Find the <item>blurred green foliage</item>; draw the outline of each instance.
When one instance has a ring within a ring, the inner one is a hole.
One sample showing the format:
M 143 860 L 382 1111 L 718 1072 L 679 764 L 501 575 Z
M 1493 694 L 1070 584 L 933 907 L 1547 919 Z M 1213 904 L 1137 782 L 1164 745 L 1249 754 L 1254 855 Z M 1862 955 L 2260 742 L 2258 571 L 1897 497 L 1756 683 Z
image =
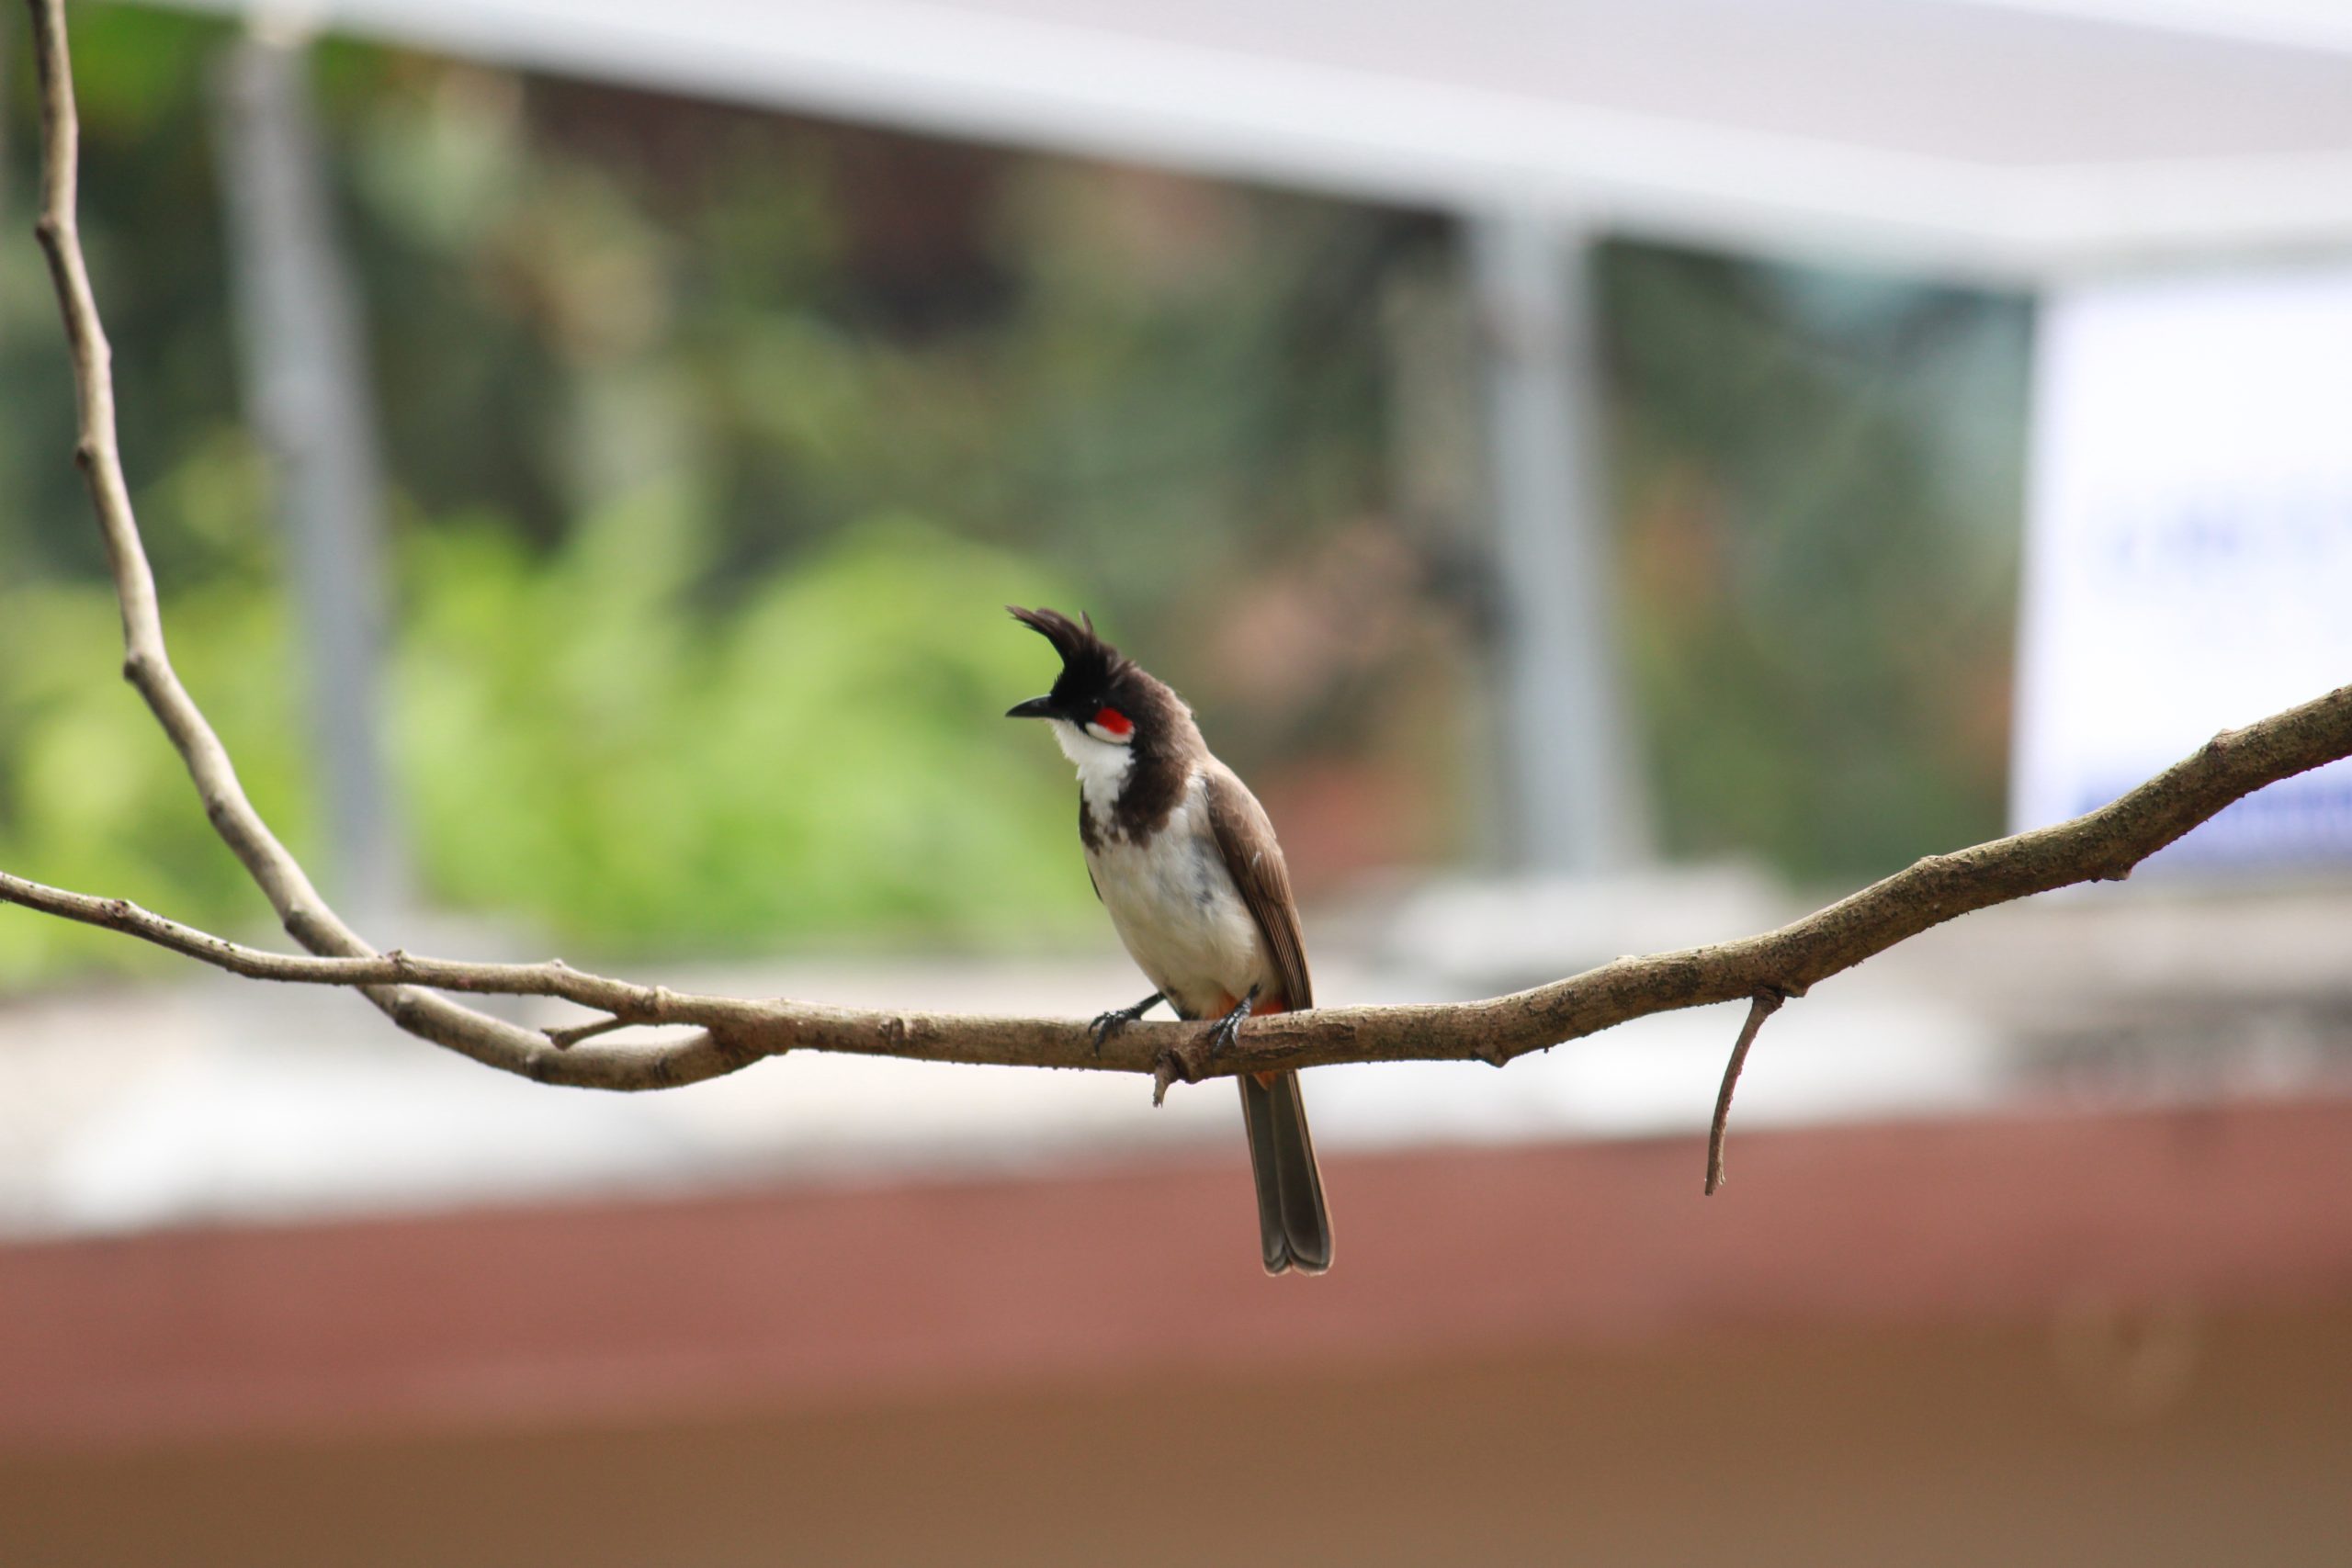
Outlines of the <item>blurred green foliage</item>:
M 129 686 L 110 678 L 121 660 L 119 623 L 112 587 L 85 581 L 22 583 L 0 584 L 0 863 L 17 874 L 138 901 L 184 918 L 249 927 L 257 894 L 205 822 L 177 754 Z M 281 600 L 273 593 L 215 585 L 174 594 L 169 608 L 175 664 L 230 747 L 250 795 L 280 834 L 303 842 L 310 819 L 302 759 L 286 717 L 293 698 Z M 107 933 L 48 919 L 11 919 L 0 937 L 0 986 L 85 964 L 126 964 L 153 956 Z
M 1474 342 L 1452 229 L 1434 219 L 1097 165 L 984 152 L 330 42 L 312 60 L 342 235 L 368 311 L 397 581 L 389 743 L 425 897 L 592 946 L 713 950 L 867 942 L 1045 942 L 1100 928 L 1073 849 L 1067 768 L 1040 735 L 996 716 L 1050 676 L 1049 652 L 1001 617 L 1006 600 L 1084 607 L 1193 700 L 1217 745 L 1273 802 L 1304 880 L 1457 856 L 1474 842 L 1494 612 L 1478 539 L 1476 434 L 1397 431 L 1396 376 L 1434 375 L 1434 403 L 1471 408 L 1476 373 L 1399 355 L 1401 301 L 1451 299 L 1459 344 Z M 1600 272 L 1623 558 L 1620 617 L 1668 849 L 1760 854 L 1793 876 L 1848 878 L 1998 828 L 2026 321 L 2020 302 L 1611 244 Z M 117 352 L 125 451 L 178 663 L 280 835 L 316 860 L 299 651 L 285 604 L 267 466 L 242 421 L 209 71 L 232 34 L 218 22 L 107 4 L 74 9 L 85 131 L 84 232 Z M 0 865 L 232 930 L 266 917 L 116 665 L 116 615 L 71 452 L 68 375 L 37 249 L 16 239 L 0 252 Z M 0 919 L 0 984 L 138 958 L 130 943 L 30 919 Z M 29 69 L 6 55 L 5 231 L 23 235 L 33 190 Z
M 709 949 L 764 939 L 889 931 L 969 942 L 1002 941 L 1007 916 L 1069 909 L 1073 868 L 1067 793 L 1041 777 L 1035 750 L 1004 745 L 1002 708 L 1050 678 L 1051 657 L 1006 634 L 1000 604 L 1051 583 L 1019 559 L 904 519 L 851 528 L 790 574 L 766 574 L 731 615 L 698 617 L 680 614 L 682 593 L 704 564 L 702 545 L 676 525 L 695 511 L 678 495 L 655 491 L 592 513 L 553 558 L 535 558 L 492 523 L 433 531 L 411 555 L 415 610 L 398 658 L 395 726 L 418 818 L 431 827 L 419 847 L 435 895 L 478 908 L 528 908 L 562 931 Z
M 313 61 L 340 228 L 368 311 L 398 577 L 388 740 L 423 889 L 435 904 L 498 914 L 580 944 L 708 952 L 784 942 L 1048 943 L 1099 926 L 1072 840 L 1068 768 L 1043 736 L 1000 715 L 1051 678 L 1051 653 L 1001 615 L 1008 600 L 1087 607 L 1144 648 L 1226 596 L 1225 579 L 1271 525 L 1297 540 L 1370 504 L 1377 481 L 1376 295 L 1351 269 L 1396 219 L 1120 171 L 989 155 L 332 42 Z M 119 358 L 125 450 L 178 665 L 226 738 L 263 812 L 305 859 L 322 862 L 266 468 L 242 421 L 209 73 L 233 35 L 207 21 L 107 5 L 74 16 L 85 129 L 85 234 Z M 17 416 L 0 425 L 0 864 L 233 930 L 266 917 L 136 699 L 115 680 L 114 613 L 70 453 L 70 384 L 37 251 L 0 246 L 0 386 Z M 140 956 L 118 939 L 17 919 L 0 924 L 0 982 Z M 30 82 L 17 55 L 6 88 L 10 229 L 32 198 Z M 1217 681 L 1178 655 L 1155 661 L 1174 679 Z
M 2022 298 L 1759 265 L 1656 249 L 1611 247 L 1600 283 L 1610 330 L 1625 610 L 1623 626 L 1668 852 L 1685 857 L 1747 852 L 1797 875 L 1842 883 L 1885 874 L 1921 854 L 1995 837 L 2003 830 L 2030 315 Z

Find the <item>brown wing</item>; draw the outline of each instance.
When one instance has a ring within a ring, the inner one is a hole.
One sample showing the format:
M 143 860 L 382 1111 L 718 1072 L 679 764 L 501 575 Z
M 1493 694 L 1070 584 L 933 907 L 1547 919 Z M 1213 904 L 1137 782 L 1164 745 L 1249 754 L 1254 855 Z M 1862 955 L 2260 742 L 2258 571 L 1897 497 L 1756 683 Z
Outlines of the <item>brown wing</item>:
M 1213 761 L 1205 770 L 1204 786 L 1209 819 L 1224 860 L 1267 944 L 1287 1008 L 1295 1010 L 1312 1007 L 1311 984 L 1286 864 L 1269 818 L 1259 802 L 1229 770 Z

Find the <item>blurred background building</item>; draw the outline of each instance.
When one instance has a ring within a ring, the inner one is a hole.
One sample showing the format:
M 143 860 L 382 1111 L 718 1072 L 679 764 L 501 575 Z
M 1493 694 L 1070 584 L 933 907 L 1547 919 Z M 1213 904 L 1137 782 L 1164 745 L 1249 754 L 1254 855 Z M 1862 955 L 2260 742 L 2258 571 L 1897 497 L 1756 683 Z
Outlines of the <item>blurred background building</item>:
M 305 7 L 74 6 L 86 237 L 123 388 L 124 444 L 178 662 L 265 811 L 376 942 L 469 956 L 564 956 L 668 984 L 870 1005 L 1090 1014 L 1133 994 L 1071 842 L 1067 765 L 1001 712 L 1051 665 L 1001 604 L 1079 606 L 1185 694 L 1283 829 L 1327 1003 L 1487 996 L 1628 953 L 1748 933 L 1927 854 L 2107 799 L 2208 734 L 2343 682 L 2352 646 L 2352 21 L 2304 0 L 1502 0 L 1379 8 L 1056 0 L 873 5 L 342 0 Z M 1512 1066 L 1327 1069 L 1312 1089 L 1342 1256 L 1321 1282 L 1260 1279 L 1229 1093 L 1148 1097 L 1130 1079 L 793 1057 L 690 1090 L 619 1100 L 508 1081 L 390 1032 L 356 1000 L 199 976 L 108 935 L 0 912 L 0 1562 L 2342 1562 L 2352 1519 L 2352 786 L 2337 768 L 2240 811 L 2129 886 L 1974 915 L 1823 987 L 1771 1025 L 1742 1087 L 1726 1192 L 1702 1204 L 1701 1137 L 1736 1015 L 1661 1017 Z M 117 667 L 117 616 L 70 453 L 67 370 L 36 248 L 0 254 L 0 865 L 268 943 L 267 919 Z M 30 67 L 6 34 L 1 200 L 21 235 L 34 198 Z

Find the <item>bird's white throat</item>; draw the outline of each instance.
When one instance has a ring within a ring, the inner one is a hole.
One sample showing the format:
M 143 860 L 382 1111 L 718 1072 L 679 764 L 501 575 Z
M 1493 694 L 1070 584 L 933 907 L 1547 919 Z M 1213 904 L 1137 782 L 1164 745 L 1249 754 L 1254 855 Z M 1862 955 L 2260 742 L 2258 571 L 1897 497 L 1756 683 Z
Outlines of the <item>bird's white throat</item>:
M 1060 748 L 1076 767 L 1082 797 L 1090 810 L 1106 818 L 1118 798 L 1133 765 L 1134 757 L 1131 746 L 1103 741 L 1065 719 L 1048 720 Z

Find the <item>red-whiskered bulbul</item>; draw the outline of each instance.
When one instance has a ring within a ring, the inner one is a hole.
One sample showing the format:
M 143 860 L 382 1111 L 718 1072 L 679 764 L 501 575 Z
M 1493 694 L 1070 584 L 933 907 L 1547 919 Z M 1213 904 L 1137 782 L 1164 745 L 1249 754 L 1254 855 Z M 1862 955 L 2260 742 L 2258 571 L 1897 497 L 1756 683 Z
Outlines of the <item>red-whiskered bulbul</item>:
M 1244 1016 L 1312 1007 L 1310 980 L 1286 865 L 1267 814 L 1236 774 L 1208 751 L 1190 709 L 1178 695 L 1095 634 L 1090 616 L 1078 623 L 1053 610 L 1007 608 L 1053 644 L 1064 664 L 1050 694 L 1018 704 L 1006 716 L 1046 719 L 1078 772 L 1080 799 L 1079 830 L 1090 877 L 1125 948 L 1158 990 L 1141 1002 L 1095 1018 L 1095 1045 L 1164 999 L 1182 1020 L 1215 1020 L 1211 1054 L 1228 1044 Z M 1331 1263 L 1331 1230 L 1295 1070 L 1238 1075 L 1261 1222 L 1263 1264 L 1268 1273 L 1322 1273 Z

